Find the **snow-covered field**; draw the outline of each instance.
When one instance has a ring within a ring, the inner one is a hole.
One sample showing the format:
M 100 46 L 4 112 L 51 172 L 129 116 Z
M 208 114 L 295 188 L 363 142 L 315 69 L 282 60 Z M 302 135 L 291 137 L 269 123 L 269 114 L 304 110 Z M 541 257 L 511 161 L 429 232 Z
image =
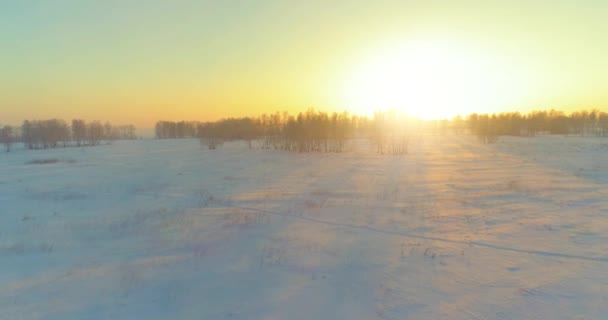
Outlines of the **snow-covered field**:
M 126 141 L 98 147 L 32 151 L 19 149 L 0 157 L 0 319 L 608 319 L 608 139 L 571 137 L 501 138 L 497 144 L 484 146 L 471 137 L 424 137 L 413 141 L 408 156 L 381 156 L 361 148 L 340 154 L 301 154 L 247 149 L 242 143 L 229 143 L 214 152 L 201 148 L 197 140 L 150 140 Z M 55 164 L 29 164 L 32 160 L 59 159 Z

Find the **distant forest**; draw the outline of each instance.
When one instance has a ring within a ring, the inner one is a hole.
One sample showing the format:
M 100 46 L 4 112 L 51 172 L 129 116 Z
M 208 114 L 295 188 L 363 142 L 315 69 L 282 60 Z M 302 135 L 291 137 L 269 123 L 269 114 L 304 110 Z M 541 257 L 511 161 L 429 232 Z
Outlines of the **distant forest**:
M 196 137 L 207 143 L 210 149 L 214 149 L 224 141 L 245 140 L 251 148 L 253 141 L 262 140 L 262 148 L 267 149 L 271 148 L 285 150 L 305 152 L 317 151 L 332 152 L 342 152 L 345 140 L 353 135 L 367 120 L 366 118 L 354 116 L 344 113 L 340 114 L 336 113 L 331 114 L 310 110 L 293 117 L 285 112 L 262 116 L 258 118 L 231 118 L 213 122 L 176 122 L 158 121 L 155 128 L 156 137 L 162 139 L 173 138 Z
M 482 143 L 494 143 L 501 136 L 535 136 L 541 134 L 576 135 L 585 136 L 608 136 L 608 113 L 595 110 L 573 112 L 569 114 L 559 111 L 535 111 L 525 114 L 517 112 L 490 114 L 471 114 L 465 117 L 458 116 L 450 120 L 440 120 L 424 121 L 401 115 L 393 111 L 376 113 L 371 118 L 341 113 L 329 113 L 311 110 L 294 115 L 284 112 L 277 112 L 269 115 L 265 114 L 259 117 L 229 118 L 213 122 L 163 121 L 156 122 L 155 133 L 157 139 L 198 138 L 211 149 L 215 149 L 225 141 L 240 140 L 246 141 L 250 148 L 255 140 L 262 149 L 273 149 L 302 152 L 342 152 L 346 139 L 357 138 L 368 138 L 379 153 L 402 154 L 407 153 L 409 138 L 414 134 L 426 133 L 439 134 L 474 134 Z
M 251 147 L 300 152 L 343 152 L 347 141 L 354 138 L 367 139 L 379 154 L 406 154 L 411 136 L 422 134 L 471 134 L 477 136 L 482 143 L 494 143 L 501 136 L 523 136 L 530 137 L 542 134 L 575 135 L 608 137 L 608 113 L 596 110 L 567 113 L 559 111 L 535 111 L 525 114 L 515 112 L 492 114 L 471 114 L 465 117 L 458 116 L 450 120 L 440 120 L 424 121 L 392 111 L 375 113 L 371 118 L 343 113 L 328 113 L 311 109 L 294 115 L 286 112 L 278 112 L 257 117 L 229 118 L 211 122 L 183 121 L 158 121 L 155 126 L 155 137 L 161 139 L 197 138 L 210 149 L 215 149 L 226 141 L 243 140 Z M 74 146 L 95 146 L 104 141 L 110 143 L 115 140 L 137 138 L 135 125 L 114 126 L 108 122 L 93 121 L 88 123 L 76 118 L 70 123 L 57 119 L 45 120 L 25 120 L 20 127 L 0 126 L 0 141 L 8 152 L 14 142 L 21 142 L 29 149 L 41 149 Z
M 88 124 L 85 120 L 77 119 L 72 120 L 71 125 L 60 119 L 50 119 L 48 120 L 25 120 L 21 127 L 4 126 L 0 128 L 0 142 L 5 146 L 5 150 L 9 152 L 14 142 L 22 142 L 29 149 L 42 149 L 73 146 L 93 146 L 98 145 L 103 141 L 110 143 L 115 140 L 124 139 L 136 139 L 136 128 L 132 125 L 125 125 L 115 126 L 108 122 L 93 121 Z

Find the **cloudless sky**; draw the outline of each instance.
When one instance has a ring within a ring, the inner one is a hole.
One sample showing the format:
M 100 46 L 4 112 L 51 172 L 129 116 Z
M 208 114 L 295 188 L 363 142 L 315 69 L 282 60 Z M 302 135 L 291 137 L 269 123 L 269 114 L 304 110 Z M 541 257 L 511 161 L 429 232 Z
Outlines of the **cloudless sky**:
M 502 82 L 507 86 L 525 82 L 528 90 L 509 110 L 527 111 L 533 109 L 606 109 L 608 105 L 608 1 L 515 0 L 511 1 L 294 1 L 234 0 L 226 1 L 22 0 L 0 0 L 0 123 L 20 124 L 23 119 L 76 118 L 107 120 L 117 123 L 134 123 L 141 127 L 151 127 L 156 120 L 213 120 L 221 117 L 254 115 L 280 110 L 298 111 L 311 107 L 328 110 L 349 110 L 343 94 L 348 78 L 365 57 L 379 47 L 388 48 L 410 38 L 448 39 L 501 61 L 516 75 Z M 487 106 L 489 111 L 506 111 L 497 107 Z

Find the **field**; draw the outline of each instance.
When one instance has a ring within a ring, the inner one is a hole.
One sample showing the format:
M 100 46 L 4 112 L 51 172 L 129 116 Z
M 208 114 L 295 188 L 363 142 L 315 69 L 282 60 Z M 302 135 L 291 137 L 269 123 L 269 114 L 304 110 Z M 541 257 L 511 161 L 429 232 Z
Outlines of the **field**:
M 603 319 L 608 313 L 608 139 L 549 136 L 529 138 L 502 137 L 496 144 L 484 145 L 472 137 L 419 136 L 411 142 L 408 156 L 379 155 L 360 144 L 340 154 L 311 153 L 301 154 L 247 148 L 244 143 L 234 142 L 212 151 L 202 148 L 196 140 L 153 140 L 121 141 L 97 147 L 29 151 L 19 147 L 0 158 L 0 319 Z

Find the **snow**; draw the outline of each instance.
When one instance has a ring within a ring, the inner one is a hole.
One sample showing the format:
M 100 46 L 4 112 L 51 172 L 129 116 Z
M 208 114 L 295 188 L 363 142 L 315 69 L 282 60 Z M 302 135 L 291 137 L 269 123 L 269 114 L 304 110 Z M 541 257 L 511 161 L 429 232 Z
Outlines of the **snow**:
M 28 151 L 18 147 L 0 159 L 0 319 L 599 319 L 608 316 L 608 139 L 548 136 L 529 138 L 501 137 L 497 144 L 482 145 L 472 137 L 422 136 L 413 141 L 406 156 L 379 156 L 360 144 L 342 154 L 302 154 L 250 149 L 238 141 L 212 151 L 202 148 L 196 140 L 150 140 L 122 141 L 96 147 Z M 54 164 L 27 164 L 42 159 L 58 159 Z

